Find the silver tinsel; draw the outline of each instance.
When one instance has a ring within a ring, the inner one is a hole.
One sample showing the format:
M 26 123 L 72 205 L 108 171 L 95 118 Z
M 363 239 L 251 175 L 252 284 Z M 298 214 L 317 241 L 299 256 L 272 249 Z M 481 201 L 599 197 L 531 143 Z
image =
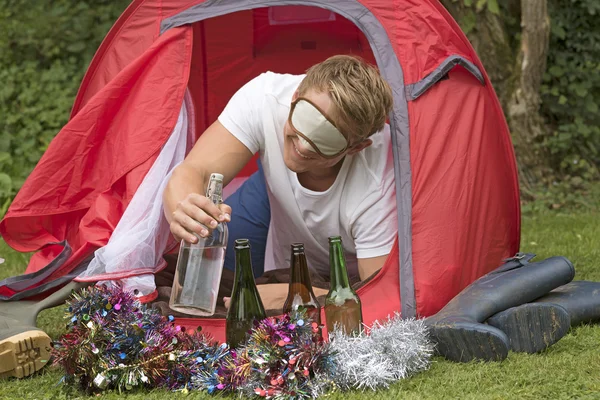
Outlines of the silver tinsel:
M 329 335 L 331 349 L 336 366 L 330 378 L 343 390 L 354 388 L 360 390 L 384 388 L 397 381 L 429 368 L 430 362 L 434 347 L 427 335 L 427 330 L 422 320 L 409 319 L 403 320 L 397 314 L 382 324 L 378 322 L 374 323 L 368 335 L 363 331 L 359 336 L 351 337 L 346 336 L 338 328 Z

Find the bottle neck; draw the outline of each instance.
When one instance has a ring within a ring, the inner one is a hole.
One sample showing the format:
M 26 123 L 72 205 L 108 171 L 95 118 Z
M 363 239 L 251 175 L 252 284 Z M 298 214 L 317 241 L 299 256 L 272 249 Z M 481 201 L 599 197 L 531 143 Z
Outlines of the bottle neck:
M 290 283 L 300 283 L 306 285 L 308 288 L 310 285 L 310 280 L 306 257 L 304 251 L 292 250 L 291 263 L 291 272 Z
M 341 242 L 337 241 L 331 241 L 330 244 L 329 255 L 330 253 L 330 287 L 333 289 L 340 287 L 345 288 L 350 286 L 349 280 L 347 272 L 344 254 Z
M 240 248 L 236 248 L 235 251 L 236 260 L 234 289 L 240 285 L 243 287 L 248 287 L 251 281 L 254 286 L 254 279 L 251 261 L 251 252 L 249 247 L 244 247 Z
M 206 193 L 206 197 L 210 199 L 214 204 L 218 205 L 222 203 L 223 182 L 221 180 L 215 179 L 211 177 L 207 189 Z

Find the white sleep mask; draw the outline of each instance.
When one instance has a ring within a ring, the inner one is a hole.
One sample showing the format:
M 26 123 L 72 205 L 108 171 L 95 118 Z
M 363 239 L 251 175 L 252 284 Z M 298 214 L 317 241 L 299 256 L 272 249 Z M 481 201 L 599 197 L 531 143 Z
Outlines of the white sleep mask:
M 334 158 L 344 152 L 348 147 L 348 141 L 335 125 L 316 105 L 306 98 L 299 97 L 293 101 L 290 109 L 289 122 L 290 126 L 298 136 L 302 145 L 312 149 L 321 156 L 327 158 Z

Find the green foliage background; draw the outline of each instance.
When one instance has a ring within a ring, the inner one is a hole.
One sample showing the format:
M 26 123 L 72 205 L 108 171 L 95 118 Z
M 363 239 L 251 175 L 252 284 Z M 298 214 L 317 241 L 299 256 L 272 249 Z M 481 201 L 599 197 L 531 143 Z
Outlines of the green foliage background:
M 551 36 L 547 72 L 541 89 L 543 113 L 552 131 L 543 143 L 550 151 L 553 164 L 557 170 L 573 180 L 597 180 L 600 166 L 600 26 L 600 0 L 549 0 L 549 12 L 551 16 Z
M 62 0 L 40 1 L 0 0 L 0 217 L 4 214 L 10 202 L 42 155 L 50 142 L 67 121 L 78 88 L 89 62 L 109 29 L 130 2 L 122 0 Z
M 11 201 L 53 138 L 67 121 L 72 104 L 85 70 L 104 36 L 128 4 L 128 0 L 60 0 L 42 1 L 0 0 L 0 217 L 4 214 Z M 600 27 L 597 21 L 600 16 L 600 3 L 596 0 L 549 0 L 552 23 L 552 33 L 548 66 L 542 89 L 543 111 L 551 131 L 542 145 L 550 149 L 551 157 L 557 173 L 573 179 L 588 181 L 596 179 L 600 162 Z M 462 0 L 480 11 L 486 9 L 494 13 L 500 13 L 509 25 L 518 27 L 518 21 L 500 6 L 497 0 Z

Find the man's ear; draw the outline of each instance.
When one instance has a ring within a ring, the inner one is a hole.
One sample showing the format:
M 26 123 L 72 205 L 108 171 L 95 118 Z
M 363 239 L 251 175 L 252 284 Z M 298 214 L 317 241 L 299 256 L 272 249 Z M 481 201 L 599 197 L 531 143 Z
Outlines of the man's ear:
M 356 144 L 351 147 L 347 154 L 352 155 L 357 153 L 368 147 L 373 143 L 371 139 L 367 138 Z

